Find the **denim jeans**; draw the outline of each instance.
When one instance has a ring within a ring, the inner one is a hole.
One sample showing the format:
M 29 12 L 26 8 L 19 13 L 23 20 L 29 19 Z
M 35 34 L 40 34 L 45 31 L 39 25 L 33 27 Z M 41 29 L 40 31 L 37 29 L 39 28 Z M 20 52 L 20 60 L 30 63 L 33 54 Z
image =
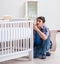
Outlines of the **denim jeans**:
M 48 36 L 49 37 L 45 40 L 41 40 L 43 41 L 38 45 L 35 45 L 34 48 L 34 57 L 37 57 L 42 55 L 46 55 L 46 53 L 50 48 L 50 37 Z

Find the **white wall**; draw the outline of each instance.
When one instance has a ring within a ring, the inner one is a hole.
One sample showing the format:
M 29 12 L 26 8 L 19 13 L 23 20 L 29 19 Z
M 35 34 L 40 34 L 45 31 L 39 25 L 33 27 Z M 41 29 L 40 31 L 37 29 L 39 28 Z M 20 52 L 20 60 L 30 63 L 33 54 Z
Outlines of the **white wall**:
M 13 17 L 21 17 L 19 18 L 24 17 L 24 10 L 25 6 L 24 8 L 25 0 L 0 0 L 0 17 L 6 15 L 11 15 Z
M 58 0 L 39 0 L 39 12 L 38 16 L 40 16 L 41 15 L 46 17 L 46 25 L 51 29 L 55 29 L 53 30 L 57 29 L 60 29 L 60 15 L 59 11 L 60 9 L 59 8 L 60 4 L 59 3 L 60 1 Z
M 60 29 L 60 12 L 59 14 L 60 8 L 59 10 L 60 3 L 59 5 L 60 0 L 39 0 L 39 7 L 37 8 L 39 8 L 38 12 L 38 16 L 45 16 L 46 18 L 46 25 L 51 29 Z M 25 7 L 24 6 L 26 5 L 24 5 L 26 1 L 27 0 L 0 0 L 0 17 L 1 17 L 5 15 L 12 15 L 10 16 L 20 18 L 24 17 L 25 11 Z

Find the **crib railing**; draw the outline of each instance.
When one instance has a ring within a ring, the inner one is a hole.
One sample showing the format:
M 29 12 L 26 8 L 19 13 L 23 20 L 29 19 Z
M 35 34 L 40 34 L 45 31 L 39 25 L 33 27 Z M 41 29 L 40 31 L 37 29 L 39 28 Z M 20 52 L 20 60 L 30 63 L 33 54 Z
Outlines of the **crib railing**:
M 19 57 L 27 55 L 26 51 L 27 52 L 29 52 L 29 54 L 28 54 L 30 57 L 31 59 L 33 56 L 33 22 L 29 20 L 25 21 L 13 21 L 7 22 L 9 21 L 2 22 L 4 21 L 0 22 L 0 59 L 1 57 L 0 62 L 3 61 L 16 58 Z M 30 51 L 31 51 L 31 52 L 30 53 Z M 15 54 L 15 55 L 14 56 L 14 54 Z

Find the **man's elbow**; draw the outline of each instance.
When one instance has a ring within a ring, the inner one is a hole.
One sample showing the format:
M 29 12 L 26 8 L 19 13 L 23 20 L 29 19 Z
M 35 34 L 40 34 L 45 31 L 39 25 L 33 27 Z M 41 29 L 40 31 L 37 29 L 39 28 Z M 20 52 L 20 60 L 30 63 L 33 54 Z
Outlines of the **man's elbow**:
M 47 36 L 45 36 L 43 40 L 46 40 L 47 38 Z

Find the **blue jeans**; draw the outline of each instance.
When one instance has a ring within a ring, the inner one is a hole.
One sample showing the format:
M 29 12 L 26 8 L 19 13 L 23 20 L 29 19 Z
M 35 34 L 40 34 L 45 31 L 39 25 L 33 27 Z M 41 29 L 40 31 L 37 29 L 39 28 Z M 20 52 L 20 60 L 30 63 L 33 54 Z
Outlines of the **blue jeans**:
M 34 57 L 37 57 L 42 55 L 46 55 L 46 53 L 50 48 L 50 38 L 49 36 L 46 40 L 42 40 L 42 41 L 39 45 L 35 45 L 34 48 Z

